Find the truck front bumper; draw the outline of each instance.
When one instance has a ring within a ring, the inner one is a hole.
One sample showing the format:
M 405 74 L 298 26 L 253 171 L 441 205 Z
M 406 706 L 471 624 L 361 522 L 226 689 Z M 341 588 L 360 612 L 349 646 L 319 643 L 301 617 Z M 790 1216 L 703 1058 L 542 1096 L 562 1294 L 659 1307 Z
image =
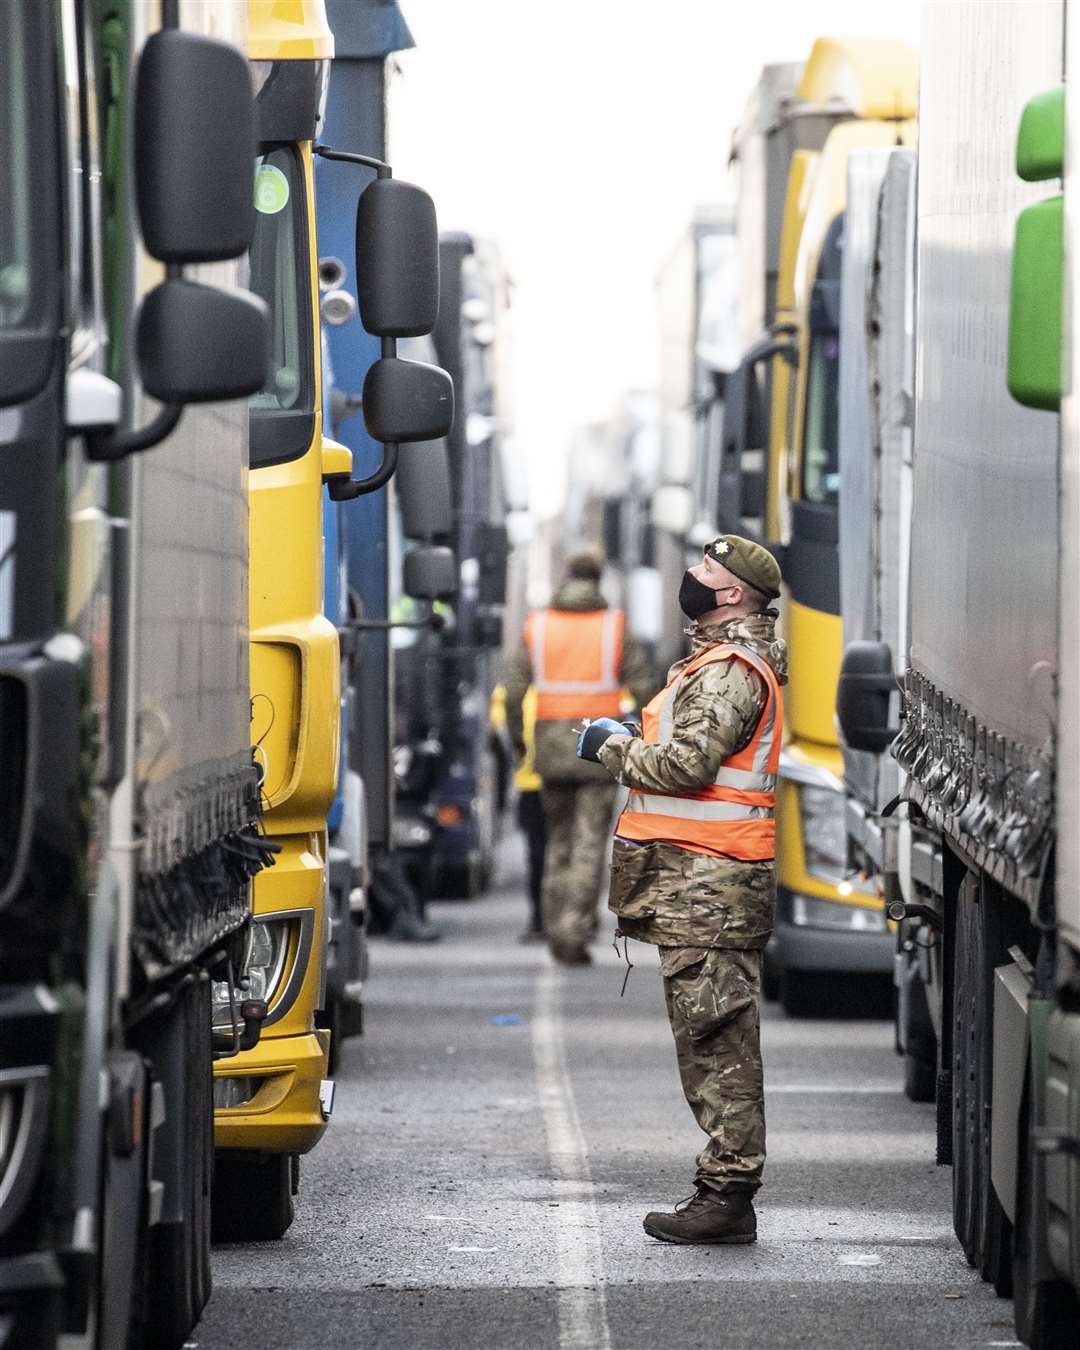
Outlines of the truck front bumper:
M 800 924 L 793 921 L 794 894 L 781 886 L 778 893 L 777 920 L 768 951 L 768 960 L 771 968 L 778 971 L 784 969 L 814 972 L 893 974 L 897 938 L 891 931 L 865 932 L 853 929 Z M 838 912 L 856 909 L 852 905 L 838 905 Z
M 20 1347 L 52 1345 L 59 1336 L 62 1318 L 64 1280 L 59 1263 L 52 1252 L 39 1251 L 0 1259 L 0 1350 L 16 1350 Z
M 221 1060 L 215 1067 L 215 1102 L 227 1100 L 230 1093 L 245 1100 L 234 1106 L 215 1106 L 215 1144 L 217 1148 L 282 1153 L 308 1153 L 319 1140 L 327 1127 L 328 1112 L 324 1110 L 329 1032 L 320 1030 L 306 1035 L 264 1037 L 255 1048 L 237 1059 L 235 1070 Z

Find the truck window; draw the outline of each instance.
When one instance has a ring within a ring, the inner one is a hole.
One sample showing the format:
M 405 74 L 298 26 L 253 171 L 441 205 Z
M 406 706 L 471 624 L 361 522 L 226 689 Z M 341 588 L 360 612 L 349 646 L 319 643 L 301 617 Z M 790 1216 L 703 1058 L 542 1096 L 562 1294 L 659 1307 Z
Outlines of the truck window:
M 267 384 L 251 401 L 251 467 L 287 461 L 305 453 L 311 442 L 314 420 L 313 332 L 310 310 L 310 262 L 307 237 L 307 207 L 301 157 L 294 145 L 268 147 L 255 159 L 255 229 L 251 252 L 251 289 L 265 300 L 271 312 L 271 372 Z
M 838 443 L 839 340 L 835 333 L 817 333 L 812 336 L 809 361 L 802 461 L 802 500 L 819 504 L 834 504 L 838 501 L 839 487 Z
M 30 225 L 31 199 L 30 89 L 32 72 L 31 55 L 27 48 L 26 6 L 31 0 L 10 0 L 0 6 L 0 330 L 16 327 L 25 321 L 30 295 L 31 267 Z

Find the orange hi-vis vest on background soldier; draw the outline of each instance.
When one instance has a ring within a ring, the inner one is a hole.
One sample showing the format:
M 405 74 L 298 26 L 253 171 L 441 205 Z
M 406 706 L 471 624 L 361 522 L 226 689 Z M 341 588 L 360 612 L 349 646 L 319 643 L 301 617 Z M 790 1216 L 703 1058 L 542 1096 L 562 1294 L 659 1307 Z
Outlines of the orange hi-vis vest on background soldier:
M 693 852 L 747 862 L 772 860 L 775 854 L 775 789 L 782 740 L 783 706 L 781 689 L 773 668 L 746 645 L 725 643 L 709 649 L 690 662 L 643 710 L 643 737 L 646 743 L 664 745 L 672 740 L 676 696 L 682 679 L 712 662 L 740 659 L 761 675 L 767 690 L 767 701 L 749 743 L 723 762 L 713 783 L 700 790 L 688 792 L 632 791 L 615 830 L 617 837 L 637 843 L 664 841 Z
M 548 609 L 533 612 L 526 622 L 525 637 L 532 659 L 534 686 L 537 698 L 536 716 L 539 721 L 584 718 L 619 717 L 621 710 L 621 673 L 625 616 L 622 610 L 604 610 L 581 612 Z

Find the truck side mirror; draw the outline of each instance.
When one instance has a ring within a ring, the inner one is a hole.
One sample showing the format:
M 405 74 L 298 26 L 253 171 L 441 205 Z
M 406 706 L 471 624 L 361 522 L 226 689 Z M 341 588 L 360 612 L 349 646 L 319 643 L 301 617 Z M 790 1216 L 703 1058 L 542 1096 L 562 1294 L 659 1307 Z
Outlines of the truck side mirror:
M 367 186 L 359 198 L 356 223 L 357 285 L 359 308 L 364 328 L 374 336 L 396 338 L 422 336 L 432 332 L 439 312 L 439 257 L 436 215 L 433 200 L 424 190 L 412 184 L 382 176 Z
M 147 392 L 163 403 L 186 404 L 238 398 L 252 395 L 264 386 L 270 355 L 270 333 L 267 307 L 262 299 L 249 292 L 228 292 L 183 279 L 169 279 L 147 294 L 140 311 L 137 332 L 137 350 L 141 376 Z
M 760 518 L 765 512 L 765 474 L 762 468 L 749 469 L 744 467 L 741 472 L 739 486 L 739 516 L 747 518 Z
M 411 598 L 432 601 L 449 601 L 457 595 L 457 571 L 452 550 L 446 546 L 426 545 L 411 550 L 405 554 L 403 562 L 403 592 Z
M 485 612 L 477 615 L 475 632 L 478 645 L 489 650 L 497 650 L 502 647 L 504 626 L 501 613 Z
M 407 453 L 400 457 L 397 472 L 397 494 L 401 511 L 403 532 L 407 539 L 430 540 L 449 535 L 452 529 L 452 521 L 449 468 L 445 441 L 439 439 L 412 445 Z
M 766 426 L 762 394 L 757 372 L 757 362 L 751 362 L 741 367 L 742 385 L 740 392 L 740 419 L 736 429 L 738 450 L 741 456 L 748 451 L 764 447 L 766 440 Z
M 476 554 L 479 567 L 479 589 L 478 600 L 481 605 L 494 605 L 505 604 L 507 599 L 507 576 L 510 547 L 506 524 L 486 522 L 478 526 L 476 537 Z
M 1063 198 L 1060 193 L 1026 207 L 1017 217 L 1013 250 L 1009 312 L 1007 383 L 1011 396 L 1026 407 L 1051 411 L 1060 410 L 1063 389 L 1062 370 L 1062 319 L 1064 228 Z M 1065 147 L 1065 96 L 1064 85 L 1031 98 L 1023 110 L 1017 141 L 1016 166 L 1019 177 L 1031 183 L 1060 178 L 1064 171 Z
M 377 441 L 396 444 L 433 440 L 445 436 L 452 426 L 454 413 L 454 392 L 451 377 L 440 367 L 390 356 L 380 358 L 369 369 L 365 378 L 362 397 L 364 419 L 367 432 Z
M 351 500 L 383 488 L 397 470 L 399 444 L 437 439 L 447 434 L 454 418 L 453 384 L 449 375 L 437 367 L 397 358 L 396 339 L 429 335 L 436 323 L 439 305 L 438 231 L 434 205 L 429 195 L 417 186 L 393 179 L 391 167 L 383 160 L 318 144 L 313 151 L 323 158 L 356 164 L 379 174 L 361 193 L 356 220 L 356 279 L 361 321 L 368 332 L 382 339 L 382 356 L 366 373 L 363 394 L 365 425 L 373 439 L 383 442 L 383 462 L 364 479 L 330 480 L 328 490 L 333 501 Z
M 145 427 L 120 432 L 112 424 L 86 428 L 86 453 L 90 460 L 111 462 L 153 447 L 173 431 L 186 404 L 245 397 L 263 388 L 269 366 L 270 338 L 268 309 L 262 301 L 248 292 L 221 290 L 185 280 L 177 272 L 184 264 L 239 258 L 250 246 L 255 220 L 251 173 L 256 151 L 255 105 L 248 61 L 229 44 L 168 27 L 147 39 L 136 72 L 135 113 L 135 191 L 143 240 L 148 253 L 171 268 L 168 279 L 145 297 L 137 320 L 136 351 L 140 376 L 147 391 L 164 405 Z
M 146 248 L 159 261 L 178 264 L 221 260 L 241 256 L 250 245 L 254 226 L 252 167 L 256 152 L 255 107 L 248 63 L 239 51 L 226 43 L 170 28 L 148 38 L 137 68 L 135 108 L 135 183 L 141 229 Z
M 847 645 L 843 655 L 837 691 L 837 714 L 844 741 L 850 749 L 881 755 L 898 736 L 898 727 L 890 725 L 890 704 L 892 695 L 898 692 L 891 650 L 886 642 L 856 641 Z

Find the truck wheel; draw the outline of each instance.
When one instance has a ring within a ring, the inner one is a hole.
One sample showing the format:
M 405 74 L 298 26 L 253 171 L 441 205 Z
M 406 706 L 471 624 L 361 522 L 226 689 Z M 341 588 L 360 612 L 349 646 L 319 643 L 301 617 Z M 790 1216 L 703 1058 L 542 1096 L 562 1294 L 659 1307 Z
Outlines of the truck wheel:
M 1025 1086 L 1021 1148 L 1022 1154 L 1012 1266 L 1012 1278 L 1014 1302 L 1014 1321 L 1017 1337 L 1033 1350 L 1068 1350 L 1076 1345 L 1077 1329 L 1080 1324 L 1080 1301 L 1072 1287 L 1062 1280 L 1033 1283 L 1031 1268 L 1031 1254 L 1034 1244 L 1034 1167 L 1029 1140 L 1030 1116 L 1030 1082 Z
M 936 1094 L 937 1065 L 910 1051 L 904 1054 L 904 1091 L 909 1100 L 921 1103 L 934 1101 Z
M 958 891 L 955 929 L 953 1029 L 953 1108 L 952 1112 L 953 1160 L 952 1187 L 954 1232 L 970 1265 L 975 1266 L 979 1262 L 978 1237 L 981 1221 L 978 1209 L 978 1150 L 976 1146 L 978 1111 L 978 1072 L 976 1001 L 978 962 L 978 908 L 975 897 L 976 880 L 969 872 Z
M 954 1227 L 969 1262 L 1003 1297 L 1011 1293 L 1012 1228 L 994 1190 L 991 1173 L 991 1116 L 993 1061 L 993 969 L 1005 958 L 1001 896 L 994 896 L 989 884 L 970 874 L 960 888 L 957 904 L 953 1052 L 953 1171 Z
M 326 1009 L 316 1017 L 316 1025 L 330 1032 L 327 1073 L 329 1077 L 335 1077 L 338 1068 L 343 1037 L 342 1032 L 342 1006 L 340 998 L 333 996 L 328 998 Z
M 762 968 L 762 998 L 767 1001 L 776 1002 L 779 996 L 780 980 L 775 964 L 766 953 L 763 959 Z
M 210 983 L 204 979 L 197 981 L 174 1012 L 183 1025 L 183 1041 L 187 1049 L 185 1062 L 190 1066 L 182 1101 L 174 1100 L 166 1107 L 184 1112 L 184 1137 L 189 1142 L 182 1174 L 182 1219 L 159 1224 L 150 1229 L 147 1298 L 142 1343 L 148 1350 L 178 1350 L 198 1320 L 211 1292 L 210 1251 L 210 1196 L 213 1149 L 212 1065 Z
M 293 1158 L 290 1154 L 233 1155 L 223 1150 L 218 1152 L 215 1167 L 213 1194 L 213 1235 L 216 1242 L 258 1242 L 278 1240 L 287 1232 L 294 1218 L 293 1189 Z
M 779 1000 L 786 1015 L 793 1018 L 802 1018 L 823 1014 L 825 1007 L 821 977 L 815 972 L 794 970 L 785 967 L 779 973 Z

